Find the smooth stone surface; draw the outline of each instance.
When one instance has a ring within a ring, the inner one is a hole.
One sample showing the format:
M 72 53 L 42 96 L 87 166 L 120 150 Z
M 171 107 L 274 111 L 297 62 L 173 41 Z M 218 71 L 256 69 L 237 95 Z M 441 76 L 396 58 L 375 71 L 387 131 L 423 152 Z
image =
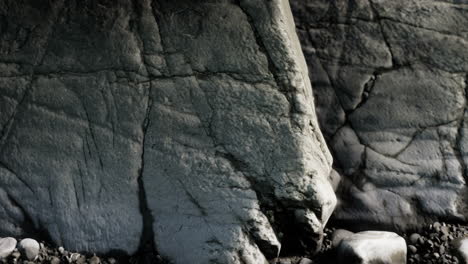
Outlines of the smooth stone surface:
M 18 249 L 22 256 L 26 258 L 27 259 L 32 261 L 36 259 L 39 253 L 40 247 L 39 243 L 35 240 L 30 238 L 26 238 L 21 240 L 18 244 Z
M 334 231 L 331 237 L 333 247 L 337 247 L 341 242 L 342 240 L 351 236 L 355 233 L 352 232 L 344 229 L 338 229 Z
M 0 259 L 6 258 L 13 252 L 16 247 L 17 243 L 16 239 L 11 237 L 6 237 L 4 238 L 0 238 Z
M 417 252 L 417 248 L 413 245 L 409 245 L 408 248 L 409 251 L 411 251 L 411 253 L 415 254 Z
M 370 264 L 374 263 L 385 264 L 405 264 L 406 262 L 407 248 L 405 240 L 394 232 L 375 231 L 363 231 L 343 239 L 337 250 L 337 256 L 339 264 Z
M 464 263 L 468 263 L 468 237 L 464 237 L 453 240 L 451 244 L 453 248 L 461 258 L 461 259 L 463 262 Z

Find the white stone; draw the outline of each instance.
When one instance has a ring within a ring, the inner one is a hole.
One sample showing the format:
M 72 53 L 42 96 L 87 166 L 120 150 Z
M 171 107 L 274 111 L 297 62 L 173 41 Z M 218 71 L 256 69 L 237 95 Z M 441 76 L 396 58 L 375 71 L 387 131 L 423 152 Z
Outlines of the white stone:
M 15 248 L 17 243 L 16 239 L 15 239 L 11 237 L 7 237 L 3 238 L 0 238 L 0 259 L 6 258 L 12 253 Z
M 375 231 L 365 231 L 353 235 L 343 239 L 339 246 L 337 251 L 339 264 L 368 264 L 372 263 L 391 264 L 406 264 L 407 249 L 405 240 L 400 236 L 393 232 Z
M 23 257 L 25 257 L 29 260 L 35 260 L 37 257 L 39 253 L 40 247 L 39 243 L 35 240 L 30 238 L 25 238 L 20 241 L 18 245 L 18 248 Z
M 468 263 L 468 237 L 464 237 L 456 239 L 452 243 L 452 245 L 456 251 L 463 260 L 463 263 Z

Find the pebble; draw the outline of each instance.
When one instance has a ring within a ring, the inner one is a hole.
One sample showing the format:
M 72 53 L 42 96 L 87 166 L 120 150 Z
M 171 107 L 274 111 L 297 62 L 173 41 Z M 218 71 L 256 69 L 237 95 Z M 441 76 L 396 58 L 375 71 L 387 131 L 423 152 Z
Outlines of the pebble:
M 60 254 L 64 254 L 65 249 L 63 247 L 59 247 L 58 250 L 58 251 Z
M 51 258 L 50 263 L 51 264 L 60 264 L 61 262 L 59 258 L 54 256 L 54 257 Z
M 417 252 L 417 248 L 413 245 L 409 245 L 408 248 L 410 252 L 414 254 L 415 253 Z
M 39 243 L 35 240 L 30 238 L 25 238 L 20 241 L 18 245 L 18 248 L 21 254 L 22 255 L 26 257 L 27 259 L 32 261 L 36 259 L 37 258 L 39 253 L 40 247 Z
M 77 264 L 85 264 L 86 262 L 86 257 L 84 255 L 80 255 L 76 261 L 74 262 Z
M 75 262 L 80 258 L 80 254 L 78 253 L 72 253 L 71 255 L 66 257 L 69 263 L 71 263 Z
M 13 252 L 16 247 L 17 243 L 16 239 L 11 237 L 6 237 L 4 238 L 0 238 L 0 259 L 7 258 Z
M 100 258 L 96 256 L 94 256 L 89 259 L 89 264 L 100 264 L 101 262 Z
M 411 235 L 409 239 L 412 245 L 413 245 L 417 244 L 419 239 L 422 236 L 418 235 L 420 234 L 415 233 L 411 234 Z
M 307 258 L 302 258 L 300 262 L 298 263 L 301 264 L 313 264 L 313 261 L 311 259 Z

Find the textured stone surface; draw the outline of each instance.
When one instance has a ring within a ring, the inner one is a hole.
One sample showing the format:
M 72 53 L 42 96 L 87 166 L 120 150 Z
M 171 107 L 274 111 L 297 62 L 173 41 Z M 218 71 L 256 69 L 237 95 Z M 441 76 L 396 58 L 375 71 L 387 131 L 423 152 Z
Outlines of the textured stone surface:
M 375 263 L 388 264 L 406 264 L 406 259 L 407 249 L 405 240 L 394 232 L 372 231 L 366 231 L 357 233 L 343 239 L 337 249 L 337 253 L 338 263 L 343 264 L 371 264 Z
M 468 35 L 466 29 L 468 21 L 468 6 L 462 1 L 413 0 L 409 1 L 359 0 L 308 1 L 292 0 L 299 35 L 310 71 L 319 122 L 335 159 L 334 167 L 343 180 L 338 188 L 340 199 L 334 218 L 345 223 L 352 223 L 355 228 L 372 226 L 399 229 L 410 228 L 439 219 L 465 221 L 468 214 L 466 205 L 468 192 L 466 188 L 468 153 L 466 104 L 468 61 Z
M 265 259 L 277 256 L 282 243 L 296 241 L 312 250 L 320 244 L 323 228 L 337 203 L 330 182 L 331 158 L 317 124 L 306 64 L 300 48 L 288 3 L 284 0 L 214 1 L 165 0 L 105 1 L 26 0 L 22 1 L 1 1 L 0 9 L 0 234 L 43 236 L 72 250 L 105 252 L 110 250 L 132 253 L 145 243 L 153 241 L 160 254 L 177 263 L 263 263 Z

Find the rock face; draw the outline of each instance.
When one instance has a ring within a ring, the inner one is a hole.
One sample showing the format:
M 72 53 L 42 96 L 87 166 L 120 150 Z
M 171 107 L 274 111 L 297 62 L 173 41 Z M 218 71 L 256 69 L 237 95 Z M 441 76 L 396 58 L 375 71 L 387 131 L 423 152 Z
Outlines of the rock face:
M 382 0 L 325 0 L 309 1 L 293 0 L 292 4 L 299 34 L 310 70 L 318 117 L 322 130 L 335 158 L 334 167 L 342 179 L 338 191 L 341 198 L 334 215 L 335 219 L 347 223 L 352 223 L 354 227 L 371 226 L 399 229 L 410 228 L 439 219 L 454 220 L 466 220 L 468 215 L 467 203 L 468 191 L 466 187 L 468 154 L 467 82 L 468 62 L 468 6 L 461 1 L 411 0 L 386 1 Z
M 283 0 L 213 1 L 158 0 L 114 1 L 12 0 L 0 2 L 0 235 L 45 237 L 72 250 L 96 252 L 120 251 L 130 254 L 146 243 L 154 243 L 160 254 L 176 263 L 262 263 L 268 258 L 277 256 L 283 241 L 297 240 L 312 250 L 319 245 L 323 228 L 337 202 L 330 183 L 331 158 L 317 124 L 307 69 L 296 34 L 288 2 Z

